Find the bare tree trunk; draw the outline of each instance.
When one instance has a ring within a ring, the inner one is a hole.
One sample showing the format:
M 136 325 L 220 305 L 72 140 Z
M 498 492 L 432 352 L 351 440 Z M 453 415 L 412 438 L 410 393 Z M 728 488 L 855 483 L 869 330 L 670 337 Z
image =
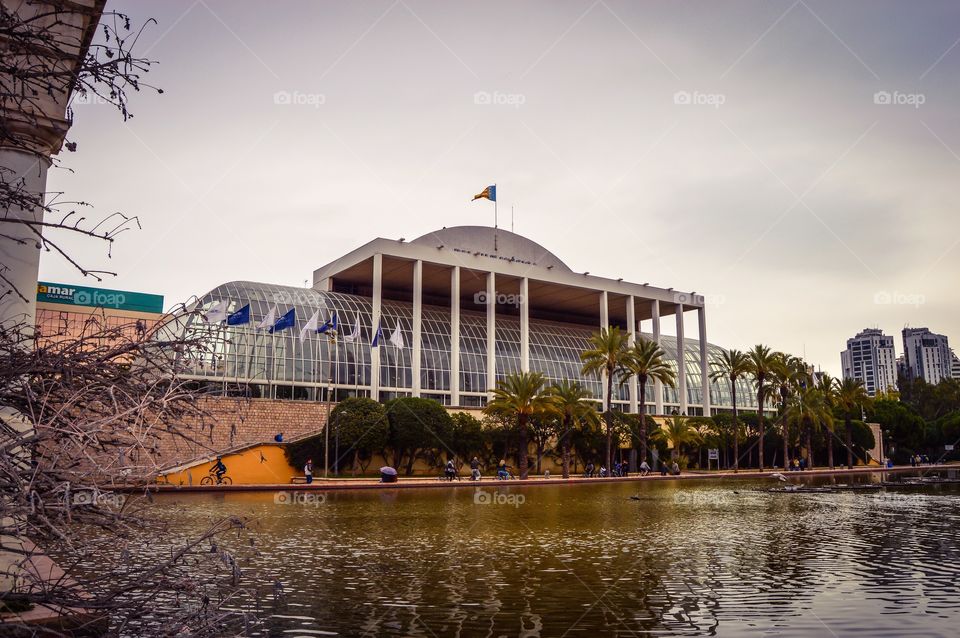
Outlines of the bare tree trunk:
M 645 385 L 646 378 L 641 380 L 639 387 L 639 397 L 640 401 L 639 406 L 640 425 L 639 429 L 640 439 L 640 462 L 648 461 L 648 441 L 647 443 L 648 434 L 646 425 L 645 396 Z
M 828 456 L 828 465 L 831 470 L 835 469 L 834 464 L 833 441 L 832 431 L 825 424 L 824 427 L 826 430 L 826 436 Z
M 807 457 L 807 461 L 808 469 L 813 469 L 814 465 L 813 463 L 812 440 L 812 424 L 808 424 L 806 429 L 805 438 L 806 436 Z
M 738 414 L 736 392 L 736 385 L 734 381 L 731 381 L 731 392 L 733 412 L 733 471 L 738 473 L 739 465 L 739 437 Z
M 846 415 L 845 422 L 845 443 L 847 450 L 847 463 L 848 469 L 852 469 L 853 463 L 852 438 L 852 420 L 849 415 Z
M 518 469 L 521 480 L 526 480 L 528 472 L 528 461 L 527 457 L 528 451 L 527 426 L 527 415 L 520 414 L 518 420 Z
M 570 429 L 569 424 L 567 424 L 561 441 L 562 451 L 562 475 L 564 479 L 568 479 L 570 475 L 570 445 L 569 441 Z
M 612 371 L 608 371 L 607 386 L 607 408 L 605 416 L 606 428 L 606 466 L 609 474 L 609 469 L 612 465 L 613 456 L 612 455 L 612 395 L 613 375 Z
M 783 464 L 784 470 L 788 470 L 789 448 L 789 425 L 785 411 L 781 418 L 782 423 L 783 449 Z
M 762 472 L 764 468 L 764 436 L 765 432 L 763 412 L 762 405 L 763 407 L 763 391 L 759 389 L 757 394 L 758 404 L 758 427 L 759 431 L 758 454 L 758 469 Z M 763 379 L 759 379 L 758 384 L 762 384 Z

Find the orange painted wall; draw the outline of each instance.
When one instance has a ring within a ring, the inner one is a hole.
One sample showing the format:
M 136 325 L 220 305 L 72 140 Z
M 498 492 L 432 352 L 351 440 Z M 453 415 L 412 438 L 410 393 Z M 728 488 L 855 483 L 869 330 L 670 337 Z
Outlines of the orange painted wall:
M 224 455 L 223 462 L 227 469 L 226 475 L 232 479 L 234 484 L 262 484 L 289 483 L 293 476 L 302 476 L 302 468 L 294 469 L 288 463 L 284 453 L 283 446 L 274 444 L 260 444 L 242 451 Z M 202 478 L 208 475 L 216 461 L 212 460 L 181 471 L 165 475 L 159 480 L 176 485 L 199 485 Z

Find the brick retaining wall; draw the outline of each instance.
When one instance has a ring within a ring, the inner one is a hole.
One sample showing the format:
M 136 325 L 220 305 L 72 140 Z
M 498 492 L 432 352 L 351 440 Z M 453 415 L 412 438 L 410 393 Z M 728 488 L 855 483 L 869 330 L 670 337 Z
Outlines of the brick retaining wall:
M 282 432 L 285 440 L 291 440 L 321 430 L 333 405 L 326 403 L 288 400 L 211 397 L 201 400 L 202 407 L 210 414 L 210 423 L 193 433 L 196 443 L 173 437 L 164 437 L 159 443 L 157 461 L 161 467 L 168 467 L 247 444 L 273 441 L 277 433 Z

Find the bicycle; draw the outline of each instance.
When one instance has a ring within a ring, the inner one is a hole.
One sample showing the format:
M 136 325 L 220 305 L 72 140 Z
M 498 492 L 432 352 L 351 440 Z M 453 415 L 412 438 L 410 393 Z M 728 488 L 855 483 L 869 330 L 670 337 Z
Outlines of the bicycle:
M 221 476 L 219 476 L 211 470 L 208 474 L 201 479 L 200 484 L 204 486 L 211 485 L 232 485 L 233 482 L 231 478 L 225 474 Z

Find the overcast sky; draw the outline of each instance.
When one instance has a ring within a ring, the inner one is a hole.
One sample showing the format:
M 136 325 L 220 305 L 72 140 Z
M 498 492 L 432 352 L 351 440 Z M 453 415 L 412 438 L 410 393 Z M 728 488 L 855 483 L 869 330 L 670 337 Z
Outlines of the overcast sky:
M 99 214 L 121 211 L 139 216 L 143 230 L 120 235 L 110 260 L 95 242 L 71 242 L 84 264 L 119 271 L 102 286 L 164 294 L 168 305 L 237 278 L 302 286 L 316 268 L 377 236 L 410 239 L 445 225 L 493 225 L 493 205 L 468 200 L 489 183 L 498 183 L 501 221 L 508 226 L 510 206 L 516 207 L 516 231 L 549 248 L 575 270 L 708 294 L 708 340 L 726 347 L 747 348 L 759 342 L 801 355 L 837 375 L 845 339 L 868 326 L 898 335 L 904 325 L 926 326 L 960 341 L 958 194 L 960 187 L 960 4 L 954 1 L 590 2 L 261 2 L 168 0 L 162 3 L 110 2 L 140 23 L 152 17 L 136 49 L 156 62 L 147 78 L 165 93 L 134 95 L 130 122 L 102 104 L 77 104 L 71 137 L 80 148 L 60 156 L 73 172 L 53 171 L 49 188 L 94 204 Z M 41 279 L 85 283 L 64 261 L 45 254 Z

